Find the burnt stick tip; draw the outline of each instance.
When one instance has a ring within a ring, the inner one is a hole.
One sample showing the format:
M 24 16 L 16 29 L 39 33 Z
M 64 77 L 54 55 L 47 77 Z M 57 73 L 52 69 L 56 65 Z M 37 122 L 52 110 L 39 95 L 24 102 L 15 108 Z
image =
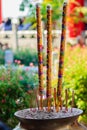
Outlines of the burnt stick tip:
M 41 6 L 40 5 L 38 2 L 36 5 L 37 8 Z
M 47 10 L 52 10 L 52 9 L 51 5 L 47 5 Z

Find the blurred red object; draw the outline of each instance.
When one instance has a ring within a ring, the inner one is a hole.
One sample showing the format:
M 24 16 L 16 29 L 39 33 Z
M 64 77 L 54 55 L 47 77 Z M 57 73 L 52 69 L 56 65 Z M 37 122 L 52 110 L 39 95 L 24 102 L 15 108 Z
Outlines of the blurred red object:
M 35 66 L 34 65 L 32 62 L 28 65 L 31 67 Z
M 2 0 L 0 0 L 0 23 L 2 23 Z
M 74 37 L 78 37 L 76 36 L 81 35 L 81 33 L 84 29 L 84 23 L 80 21 L 77 23 L 75 22 L 74 18 L 75 17 L 71 15 L 74 14 L 74 10 L 76 7 L 80 7 L 84 6 L 84 0 L 76 0 L 73 2 L 70 0 L 69 3 L 68 9 L 67 14 L 68 12 L 68 18 L 69 20 L 67 25 L 69 32 L 69 36 L 73 38 Z M 79 15 L 79 19 L 80 18 L 84 17 L 82 13 L 80 13 Z

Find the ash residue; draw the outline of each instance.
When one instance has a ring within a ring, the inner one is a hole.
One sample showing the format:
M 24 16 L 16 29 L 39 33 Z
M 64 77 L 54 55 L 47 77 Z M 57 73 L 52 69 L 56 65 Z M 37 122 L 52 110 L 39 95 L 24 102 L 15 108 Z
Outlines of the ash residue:
M 26 119 L 39 119 L 37 120 L 46 119 L 56 119 L 70 117 L 80 115 L 82 112 L 82 110 L 75 108 L 72 109 L 72 113 L 70 108 L 69 110 L 68 108 L 68 111 L 65 111 L 65 108 L 64 108 L 58 112 L 55 111 L 55 109 L 52 109 L 49 113 L 45 108 L 43 109 L 45 110 L 41 111 L 36 108 L 31 108 L 33 109 L 27 109 L 21 110 L 16 112 L 15 115 L 21 118 Z

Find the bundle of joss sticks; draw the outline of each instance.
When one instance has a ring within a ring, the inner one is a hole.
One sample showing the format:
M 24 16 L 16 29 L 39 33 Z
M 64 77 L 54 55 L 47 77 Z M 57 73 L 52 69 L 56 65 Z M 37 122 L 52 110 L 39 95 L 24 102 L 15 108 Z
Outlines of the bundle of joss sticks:
M 62 81 L 63 77 L 64 63 L 64 56 L 65 48 L 66 32 L 66 15 L 67 5 L 65 2 L 63 6 L 62 21 L 62 29 L 61 34 L 60 51 L 59 60 L 58 77 L 58 83 L 57 88 L 54 88 L 54 105 L 57 112 L 61 109 L 62 109 L 63 106 L 62 101 Z M 51 109 L 51 98 L 52 94 L 51 90 L 52 86 L 52 9 L 49 4 L 47 7 L 47 68 L 46 85 L 46 89 L 47 105 L 47 110 L 50 111 Z M 40 110 L 43 110 L 43 93 L 44 89 L 43 80 L 43 46 L 42 33 L 41 16 L 41 11 L 40 6 L 41 5 L 37 4 L 36 9 L 37 26 L 37 40 L 38 56 L 38 67 L 39 83 L 39 92 L 40 100 L 38 104 L 40 105 L 38 106 Z M 68 109 L 68 93 L 66 89 L 65 91 L 65 101 L 66 103 L 65 108 L 67 112 Z M 73 91 L 72 98 L 72 106 L 73 108 L 74 100 L 74 93 Z M 37 101 L 38 103 L 38 99 L 37 97 Z

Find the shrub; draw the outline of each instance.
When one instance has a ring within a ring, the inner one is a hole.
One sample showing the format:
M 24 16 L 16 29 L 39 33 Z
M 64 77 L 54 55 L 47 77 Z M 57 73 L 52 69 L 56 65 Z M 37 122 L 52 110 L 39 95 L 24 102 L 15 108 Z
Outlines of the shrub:
M 29 93 L 27 88 L 29 87 L 26 85 L 32 86 L 30 88 L 30 90 L 33 90 L 34 89 L 35 85 L 34 87 L 35 83 L 33 86 L 33 80 L 32 83 L 29 85 L 30 81 L 28 81 L 28 77 L 26 73 L 26 72 L 21 71 L 20 69 L 16 69 L 16 70 L 10 67 L 6 68 L 4 67 L 0 67 L 0 120 L 4 121 L 7 124 L 12 127 L 16 127 L 14 126 L 17 125 L 18 120 L 14 117 L 14 113 L 19 110 L 21 109 L 28 108 L 33 106 L 34 107 L 35 105 L 33 101 L 35 100 L 35 95 L 34 91 L 31 92 L 33 93 Z M 23 76 L 26 75 L 25 78 L 26 79 L 27 76 L 27 82 L 25 81 L 26 83 L 25 85 L 22 81 L 21 83 L 22 79 L 20 78 Z M 35 80 L 36 81 L 37 76 L 33 75 L 33 77 L 30 72 L 31 79 Z
M 4 53 L 0 48 L 0 64 L 4 64 Z
M 65 65 L 64 69 L 65 67 L 64 72 L 64 82 L 63 84 L 64 88 L 68 88 L 69 90 L 73 90 L 71 89 L 75 90 L 75 106 L 76 106 L 81 109 L 83 110 L 83 113 L 84 111 L 82 118 L 81 116 L 82 121 L 84 117 L 86 119 L 84 119 L 86 122 L 87 124 L 87 102 L 86 104 L 87 98 L 87 60 L 86 56 L 87 54 L 87 50 L 86 46 L 85 48 L 73 47 L 75 48 L 68 47 L 68 49 L 66 49 L 65 56 Z
M 22 62 L 20 63 L 23 64 L 27 66 L 30 66 L 28 65 L 32 62 L 34 65 L 38 65 L 38 55 L 36 50 L 31 50 L 33 49 L 29 50 L 31 49 L 26 49 L 24 50 L 15 51 L 14 54 L 14 63 L 16 59 L 17 60 Z M 0 65 L 3 65 L 5 63 L 4 56 L 4 51 L 0 50 Z M 47 54 L 43 53 L 43 60 L 44 58 L 43 62 L 44 66 L 46 63 L 46 55 Z
M 33 65 L 37 65 L 38 64 L 38 60 L 37 51 L 30 49 L 32 50 L 28 49 L 24 49 L 26 50 L 20 50 L 15 52 L 14 55 L 14 60 L 20 60 L 22 64 L 26 65 L 27 66 L 32 62 L 35 64 Z
M 26 71 L 22 71 L 21 73 L 21 77 L 20 82 L 23 86 L 27 86 L 25 87 L 25 91 L 32 90 L 36 88 L 37 88 L 38 84 L 38 77 L 37 72 L 34 72 L 31 70 L 28 71 L 27 69 Z
M 23 50 L 20 50 L 15 52 L 14 55 L 14 62 L 16 60 L 20 60 L 21 62 L 21 64 L 23 64 L 27 66 L 32 62 L 34 65 L 38 65 L 38 54 L 36 50 L 31 50 L 33 49 L 29 50 L 31 49 L 27 49 Z M 46 65 L 46 54 L 43 50 L 43 64 Z

